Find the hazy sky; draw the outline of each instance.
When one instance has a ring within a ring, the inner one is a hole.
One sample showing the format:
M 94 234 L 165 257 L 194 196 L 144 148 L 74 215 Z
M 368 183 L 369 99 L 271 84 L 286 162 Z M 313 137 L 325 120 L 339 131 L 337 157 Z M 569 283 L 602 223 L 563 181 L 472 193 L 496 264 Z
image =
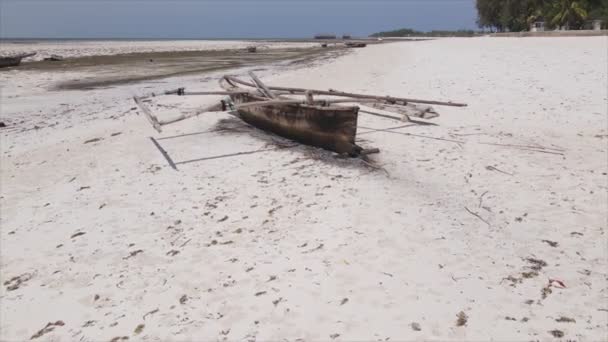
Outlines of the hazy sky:
M 189 0 L 0 0 L 0 37 L 75 38 L 111 38 L 200 38 L 309 37 L 317 33 L 348 33 L 359 36 L 365 36 L 378 31 L 408 27 L 420 30 L 475 28 L 476 13 L 473 0 L 253 0 L 225 0 L 221 1 Z

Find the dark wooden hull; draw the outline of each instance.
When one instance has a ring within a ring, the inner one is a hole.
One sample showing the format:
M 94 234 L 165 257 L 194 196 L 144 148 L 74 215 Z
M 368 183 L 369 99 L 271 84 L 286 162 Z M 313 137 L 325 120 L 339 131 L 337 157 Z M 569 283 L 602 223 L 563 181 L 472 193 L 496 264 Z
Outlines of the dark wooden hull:
M 36 55 L 35 51 L 34 53 L 29 53 L 10 56 L 0 57 L 0 68 L 5 67 L 18 66 L 21 62 L 22 59 Z
M 302 143 L 322 148 L 339 153 L 346 153 L 353 156 L 359 155 L 362 149 L 355 142 L 359 107 L 346 107 L 330 106 L 326 107 L 305 105 L 290 105 L 281 104 L 273 105 L 244 107 L 237 111 L 242 120 L 253 126 Z M 236 94 L 231 97 L 235 104 L 258 101 L 245 94 Z
M 367 46 L 367 44 L 366 43 L 354 42 L 349 42 L 351 43 L 346 43 L 346 46 L 352 48 L 363 48 Z
M 20 64 L 22 58 L 20 57 L 0 57 L 0 68 L 6 67 L 17 66 Z

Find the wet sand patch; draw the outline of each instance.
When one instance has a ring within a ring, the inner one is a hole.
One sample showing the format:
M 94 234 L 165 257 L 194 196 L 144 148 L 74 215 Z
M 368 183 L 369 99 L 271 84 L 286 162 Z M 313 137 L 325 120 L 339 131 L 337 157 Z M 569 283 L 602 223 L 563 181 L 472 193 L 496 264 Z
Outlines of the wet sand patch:
M 55 89 L 87 89 L 175 76 L 215 71 L 283 61 L 295 63 L 308 62 L 319 58 L 323 59 L 333 58 L 349 51 L 344 47 L 316 48 L 259 49 L 254 54 L 241 49 L 194 51 L 150 52 L 100 56 L 88 56 L 73 58 L 55 62 L 51 61 L 40 61 L 24 64 L 18 69 L 26 71 L 63 72 L 81 72 L 85 74 L 83 78 L 73 79 L 56 84 Z

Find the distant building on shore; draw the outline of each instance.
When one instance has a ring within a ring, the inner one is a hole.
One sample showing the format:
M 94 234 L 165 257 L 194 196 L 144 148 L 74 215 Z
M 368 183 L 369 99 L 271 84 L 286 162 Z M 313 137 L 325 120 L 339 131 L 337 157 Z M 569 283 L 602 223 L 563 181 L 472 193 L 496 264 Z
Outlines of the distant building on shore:
M 530 28 L 530 32 L 541 32 L 545 31 L 545 22 L 543 21 L 539 21 L 532 23 Z
M 352 39 L 352 35 L 348 34 L 343 34 L 342 37 L 342 39 Z
M 318 34 L 313 37 L 316 39 L 335 39 L 338 37 L 334 34 Z
M 581 29 L 586 30 L 601 31 L 604 23 L 603 20 L 595 19 L 591 19 L 593 20 L 588 20 L 586 21 Z

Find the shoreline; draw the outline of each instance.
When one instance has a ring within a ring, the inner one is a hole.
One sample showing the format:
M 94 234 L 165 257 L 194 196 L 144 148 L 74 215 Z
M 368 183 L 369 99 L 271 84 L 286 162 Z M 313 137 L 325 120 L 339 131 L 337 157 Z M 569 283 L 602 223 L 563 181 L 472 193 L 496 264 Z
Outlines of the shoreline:
M 275 63 L 297 63 L 303 60 L 314 61 L 320 59 L 335 58 L 350 51 L 345 48 L 309 48 L 305 49 L 276 49 L 251 53 L 241 50 L 229 50 L 149 53 L 139 53 L 124 55 L 98 56 L 84 57 L 67 60 L 62 64 L 51 62 L 34 62 L 24 65 L 23 71 L 83 71 L 91 75 L 96 74 L 100 69 L 105 69 L 102 77 L 88 76 L 86 81 L 75 80 L 61 82 L 52 88 L 59 90 L 83 90 L 151 80 L 158 80 L 171 77 L 190 75 L 202 75 L 212 72 L 235 69 L 252 66 L 263 66 Z M 112 68 L 114 72 L 108 72 L 108 68 Z
M 353 50 L 340 46 L 331 46 L 324 48 L 315 46 L 309 47 L 283 47 L 284 44 L 277 47 L 265 45 L 258 46 L 255 53 L 248 52 L 246 48 L 230 49 L 216 49 L 176 51 L 138 52 L 95 55 L 86 55 L 65 59 L 61 61 L 40 61 L 25 62 L 18 66 L 0 69 L 0 80 L 4 77 L 7 81 L 18 75 L 34 75 L 40 72 L 49 73 L 51 80 L 65 73 L 73 74 L 72 80 L 63 78 L 48 86 L 55 90 L 67 90 L 90 89 L 166 78 L 187 75 L 201 75 L 206 73 L 258 65 L 267 65 L 275 63 L 288 64 L 295 64 L 307 61 L 313 62 L 319 60 L 332 59 L 348 53 Z
M 36 56 L 28 60 L 24 60 L 24 63 L 41 60 L 52 55 L 57 55 L 67 58 L 71 58 L 87 56 L 101 56 L 133 53 L 164 52 L 183 52 L 245 49 L 250 46 L 267 49 L 311 48 L 318 47 L 322 44 L 335 45 L 341 45 L 347 42 L 363 42 L 370 44 L 384 43 L 376 39 L 366 38 L 359 39 L 335 39 L 331 40 L 321 39 L 277 39 L 233 40 L 229 39 L 207 40 L 184 39 L 180 40 L 146 39 L 135 40 L 119 39 L 82 40 L 76 39 L 59 40 L 55 39 L 43 40 L 7 40 L 0 44 L 0 56 L 7 56 L 25 53 L 37 52 Z

